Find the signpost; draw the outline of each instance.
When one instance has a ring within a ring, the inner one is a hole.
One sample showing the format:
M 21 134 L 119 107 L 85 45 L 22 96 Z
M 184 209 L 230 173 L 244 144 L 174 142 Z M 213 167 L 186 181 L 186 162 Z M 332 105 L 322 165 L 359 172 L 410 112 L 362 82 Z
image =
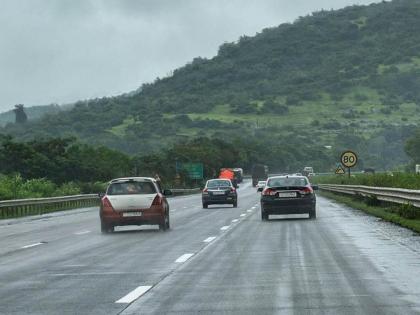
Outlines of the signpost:
M 338 165 L 335 171 L 335 174 L 345 174 L 345 171 L 341 165 Z
M 344 167 L 348 168 L 348 174 L 349 178 L 351 174 L 350 172 L 350 168 L 354 167 L 357 163 L 358 158 L 357 157 L 356 153 L 355 153 L 352 151 L 349 150 L 342 153 L 341 156 L 340 161 L 341 159 L 341 163 Z
M 178 175 L 180 171 L 183 171 L 187 173 L 189 178 L 194 179 L 203 179 L 203 163 L 182 162 L 177 162 L 176 165 L 176 171 Z

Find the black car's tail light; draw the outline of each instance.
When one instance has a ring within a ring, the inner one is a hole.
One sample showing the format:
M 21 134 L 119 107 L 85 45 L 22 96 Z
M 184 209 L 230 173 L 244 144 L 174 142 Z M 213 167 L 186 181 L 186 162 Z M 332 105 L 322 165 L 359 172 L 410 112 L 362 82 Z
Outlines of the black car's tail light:
M 300 194 L 303 195 L 308 195 L 313 194 L 313 189 L 310 187 L 304 187 L 304 188 L 300 190 Z
M 265 188 L 262 192 L 262 195 L 267 196 L 272 196 L 276 194 L 276 191 L 273 189 L 269 188 Z

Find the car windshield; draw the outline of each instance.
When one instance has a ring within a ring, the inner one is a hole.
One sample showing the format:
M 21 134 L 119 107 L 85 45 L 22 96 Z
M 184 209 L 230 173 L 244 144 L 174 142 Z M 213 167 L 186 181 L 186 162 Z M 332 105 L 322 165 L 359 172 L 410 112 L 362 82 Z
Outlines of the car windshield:
M 214 188 L 223 187 L 227 187 L 231 186 L 230 181 L 226 180 L 215 180 L 211 181 L 208 181 L 207 186 L 207 188 Z
M 152 194 L 156 193 L 156 190 L 152 182 L 119 182 L 117 183 L 112 183 L 109 187 L 107 193 L 109 195 L 119 195 L 140 194 Z
M 269 180 L 267 184 L 268 187 L 291 187 L 289 186 L 295 187 L 306 186 L 308 183 L 306 179 L 307 178 L 300 177 L 302 178 L 290 177 L 284 177 L 280 178 L 275 178 L 269 179 Z

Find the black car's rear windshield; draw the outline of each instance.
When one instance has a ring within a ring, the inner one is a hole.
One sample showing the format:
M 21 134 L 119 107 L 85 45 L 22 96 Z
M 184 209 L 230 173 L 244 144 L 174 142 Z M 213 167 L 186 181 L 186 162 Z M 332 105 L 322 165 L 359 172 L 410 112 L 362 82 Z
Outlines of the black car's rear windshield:
M 299 178 L 294 177 L 290 177 L 290 178 L 285 177 L 283 178 L 273 178 L 268 180 L 267 186 L 270 187 L 302 187 L 307 185 L 308 183 L 307 179 L 303 177 Z
M 109 195 L 119 195 L 140 194 L 152 194 L 156 193 L 156 191 L 155 187 L 152 182 L 138 182 L 132 181 L 134 182 L 124 182 L 112 183 L 109 187 L 107 193 Z
M 208 181 L 207 186 L 207 188 L 212 188 L 225 187 L 229 187 L 231 186 L 231 182 L 227 180 L 211 180 L 213 181 Z

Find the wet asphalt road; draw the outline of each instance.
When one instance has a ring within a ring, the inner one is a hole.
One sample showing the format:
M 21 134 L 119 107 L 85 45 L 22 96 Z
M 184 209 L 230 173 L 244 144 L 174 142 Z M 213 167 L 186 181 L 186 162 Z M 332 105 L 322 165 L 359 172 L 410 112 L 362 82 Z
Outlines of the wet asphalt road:
M 45 216 L 41 218 L 0 221 L 0 314 L 279 314 L 420 314 L 420 237 L 413 233 L 340 205 L 318 196 L 317 219 L 275 219 L 265 223 L 260 220 L 258 193 L 248 183 L 241 185 L 238 208 L 212 206 L 208 209 L 202 209 L 199 195 L 170 199 L 172 229 L 168 232 L 160 232 L 155 227 L 119 228 L 116 233 L 105 235 L 100 233 L 97 209 L 85 209 Z

